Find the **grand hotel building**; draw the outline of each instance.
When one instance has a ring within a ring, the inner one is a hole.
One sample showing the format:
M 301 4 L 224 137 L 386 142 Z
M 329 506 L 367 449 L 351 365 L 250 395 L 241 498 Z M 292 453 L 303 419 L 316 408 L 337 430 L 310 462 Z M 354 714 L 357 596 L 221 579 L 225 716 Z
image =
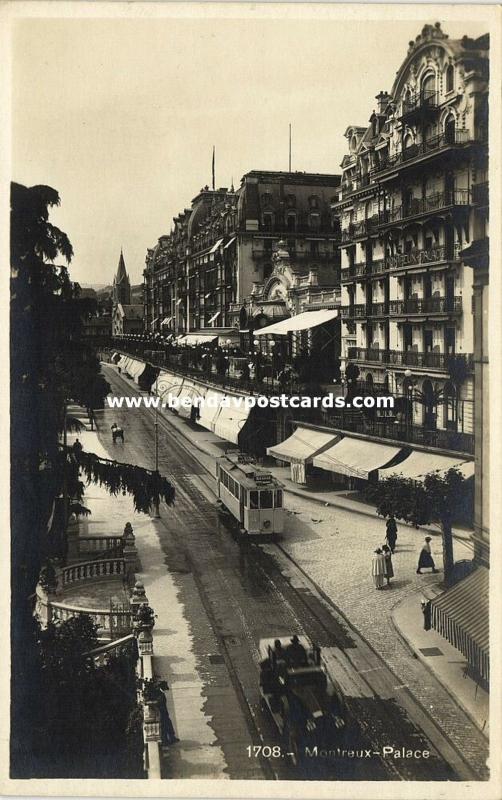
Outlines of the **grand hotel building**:
M 342 163 L 342 183 L 338 201 L 332 205 L 341 222 L 341 266 L 342 366 L 349 375 L 349 363 L 370 386 L 402 396 L 409 416 L 410 441 L 473 453 L 473 271 L 462 255 L 476 242 L 487 241 L 488 210 L 487 147 L 488 38 L 450 40 L 438 25 L 426 25 L 410 46 L 389 94 L 381 91 L 367 127 L 350 126 L 345 133 L 349 150 Z M 383 425 L 378 433 L 388 435 Z

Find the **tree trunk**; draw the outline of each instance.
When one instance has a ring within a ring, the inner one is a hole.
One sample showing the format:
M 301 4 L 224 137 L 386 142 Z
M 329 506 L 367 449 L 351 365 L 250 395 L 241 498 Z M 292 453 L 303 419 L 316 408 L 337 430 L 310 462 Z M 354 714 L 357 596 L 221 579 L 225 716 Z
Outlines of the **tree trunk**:
M 451 519 L 450 517 L 444 517 L 441 522 L 442 526 L 443 561 L 445 584 L 450 585 L 452 579 L 454 563 L 452 530 Z

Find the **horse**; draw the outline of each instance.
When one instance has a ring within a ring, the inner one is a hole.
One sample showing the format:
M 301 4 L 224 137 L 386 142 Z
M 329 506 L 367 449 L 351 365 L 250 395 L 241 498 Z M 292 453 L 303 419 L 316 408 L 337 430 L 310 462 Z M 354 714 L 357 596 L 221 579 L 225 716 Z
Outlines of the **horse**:
M 114 423 L 111 427 L 113 443 L 115 443 L 119 438 L 124 444 L 124 432 L 122 428 L 117 425 L 117 423 Z

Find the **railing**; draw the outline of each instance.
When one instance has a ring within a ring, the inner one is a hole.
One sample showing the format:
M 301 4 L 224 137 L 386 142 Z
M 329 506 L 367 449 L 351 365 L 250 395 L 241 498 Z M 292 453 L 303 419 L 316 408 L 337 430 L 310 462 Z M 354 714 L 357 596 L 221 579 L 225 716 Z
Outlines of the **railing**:
M 122 536 L 79 536 L 78 541 L 78 545 L 79 555 L 91 555 L 95 553 L 101 554 L 106 553 L 111 551 L 118 556 L 122 555 L 123 544 L 123 540 Z
M 348 351 L 348 359 L 358 361 L 380 363 L 397 366 L 428 368 L 448 372 L 449 366 L 463 358 L 468 371 L 473 369 L 473 354 L 450 354 L 410 350 L 402 351 L 368 348 L 350 347 Z
M 381 161 L 373 168 L 373 172 L 376 173 L 390 169 L 400 164 L 412 162 L 417 159 L 430 154 L 442 151 L 444 149 L 457 145 L 465 145 L 472 141 L 469 130 L 456 129 L 454 130 L 449 130 L 429 138 L 418 144 L 414 144 L 390 156 L 381 157 Z
M 379 225 L 386 225 L 440 209 L 452 206 L 465 206 L 469 204 L 469 190 L 454 190 L 446 192 L 439 192 L 420 199 L 414 198 L 404 205 L 399 206 L 392 210 L 388 210 L 380 212 L 379 219 Z
M 390 314 L 394 315 L 436 313 L 434 314 L 442 313 L 446 314 L 459 313 L 462 311 L 462 297 L 458 296 L 452 297 L 433 297 L 417 299 L 393 300 L 390 303 Z
M 367 317 L 383 316 L 389 313 L 389 302 L 375 302 L 377 303 L 372 303 L 367 306 Z
M 355 264 L 350 267 L 341 270 L 341 282 L 349 281 L 359 277 L 368 277 L 375 274 L 379 274 L 385 272 L 388 267 L 384 259 L 380 259 L 370 262 L 371 263 L 362 262 Z
M 73 606 L 68 604 L 50 601 L 50 621 L 55 622 L 63 622 L 75 616 L 84 614 L 90 616 L 93 621 L 100 630 L 111 635 L 115 631 L 119 631 L 123 636 L 123 632 L 132 630 L 132 624 L 133 616 L 132 611 L 122 610 L 112 610 L 96 609 Z
M 433 263 L 454 260 L 458 260 L 460 251 L 460 246 L 457 242 L 454 246 L 438 245 L 424 250 L 415 249 L 407 253 L 401 253 L 387 256 L 385 260 L 386 269 L 397 269 L 408 266 L 418 265 L 424 263 Z
M 474 454 L 474 435 L 466 433 L 440 429 L 430 429 L 422 426 L 404 423 L 400 420 L 389 420 L 383 421 L 364 418 L 360 415 L 356 418 L 354 414 L 348 414 L 340 412 L 323 413 L 323 423 L 345 431 L 364 434 L 380 438 L 441 449 L 456 451 L 467 454 Z
M 366 305 L 362 304 L 359 304 L 341 308 L 341 316 L 344 318 L 362 318 L 366 316 Z
M 406 98 L 403 102 L 403 113 L 402 117 L 415 112 L 418 110 L 434 110 L 438 108 L 439 104 L 438 93 L 433 90 L 424 90 Z
M 82 580 L 93 580 L 106 577 L 122 576 L 126 574 L 125 563 L 124 559 L 119 557 L 104 560 L 84 562 L 61 568 L 61 583 L 63 588 Z
M 379 222 L 379 216 L 375 214 L 371 217 L 365 220 L 360 221 L 356 223 L 349 223 L 349 227 L 341 232 L 341 239 L 342 243 L 348 242 L 354 239 L 368 235 L 377 229 Z

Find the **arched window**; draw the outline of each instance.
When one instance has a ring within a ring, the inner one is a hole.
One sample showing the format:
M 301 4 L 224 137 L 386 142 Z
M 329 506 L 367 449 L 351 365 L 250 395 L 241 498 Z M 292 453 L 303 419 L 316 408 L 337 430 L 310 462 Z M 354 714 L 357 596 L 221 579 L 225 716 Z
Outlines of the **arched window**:
M 429 73 L 422 79 L 421 90 L 421 96 L 422 104 L 427 104 L 432 102 L 435 96 L 436 81 L 434 73 Z
M 449 144 L 455 144 L 455 136 L 456 122 L 454 114 L 450 114 L 445 121 L 444 128 L 445 137 L 445 141 Z
M 454 68 L 451 64 L 447 66 L 446 75 L 446 92 L 448 93 L 453 91 L 454 87 Z

